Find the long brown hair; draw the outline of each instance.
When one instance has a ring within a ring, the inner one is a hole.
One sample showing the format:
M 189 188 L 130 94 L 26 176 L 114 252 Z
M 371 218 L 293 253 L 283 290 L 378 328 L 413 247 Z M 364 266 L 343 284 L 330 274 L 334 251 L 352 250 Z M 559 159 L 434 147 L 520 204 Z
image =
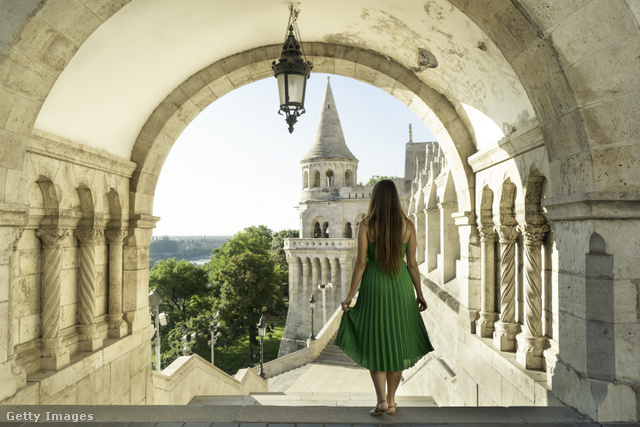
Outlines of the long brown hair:
M 367 215 L 369 221 L 370 237 L 375 243 L 375 258 L 377 263 L 385 273 L 394 276 L 398 275 L 400 271 L 400 261 L 402 254 L 402 220 L 407 218 L 401 207 L 396 185 L 390 180 L 381 180 L 374 187 L 371 194 Z

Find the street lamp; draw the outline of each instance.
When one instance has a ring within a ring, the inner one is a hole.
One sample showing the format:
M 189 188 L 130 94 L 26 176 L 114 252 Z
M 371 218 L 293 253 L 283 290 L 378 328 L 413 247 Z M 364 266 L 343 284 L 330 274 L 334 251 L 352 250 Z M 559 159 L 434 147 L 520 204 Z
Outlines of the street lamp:
M 159 313 L 159 308 L 162 303 L 162 297 L 158 290 L 156 288 L 148 294 L 148 298 L 154 320 L 155 338 L 155 368 L 156 372 L 161 372 L 161 355 L 160 353 L 161 347 L 160 326 L 166 326 L 169 322 L 169 316 L 164 313 Z
M 260 320 L 257 326 L 258 330 L 258 333 L 260 337 L 260 367 L 259 376 L 263 378 L 264 380 L 265 376 L 263 366 L 263 358 L 264 354 L 263 349 L 263 343 L 266 332 L 266 326 L 267 326 L 264 322 L 263 316 L 261 314 Z
M 189 356 L 191 353 L 191 341 L 195 341 L 196 337 L 196 332 L 194 332 L 190 334 L 186 325 L 182 324 L 181 328 L 183 335 L 181 339 L 183 346 L 183 356 Z
M 271 65 L 278 85 L 280 104 L 279 114 L 285 113 L 286 121 L 289 126 L 289 133 L 293 133 L 293 127 L 300 115 L 305 113 L 304 105 L 306 86 L 306 81 L 309 77 L 313 66 L 311 62 L 302 57 L 304 53 L 301 43 L 301 39 L 296 21 L 300 12 L 293 4 L 289 4 L 290 14 L 287 29 L 287 34 L 283 46 L 281 57 L 278 62 L 273 61 Z
M 314 335 L 314 311 L 316 302 L 314 294 L 312 294 L 310 299 L 309 302 L 311 313 L 311 334 L 310 332 L 309 340 L 315 340 L 316 338 Z
M 323 309 L 323 325 L 326 325 L 327 321 L 326 299 L 326 289 L 329 288 L 329 289 L 333 288 L 333 284 L 328 282 L 325 286 L 325 284 L 318 284 L 318 288 L 322 291 Z
M 211 334 L 211 339 L 208 343 L 211 348 L 211 364 L 214 365 L 214 348 L 218 338 L 221 336 L 221 333 L 217 330 L 220 325 L 220 322 L 214 322 L 220 316 L 220 312 L 218 311 L 215 316 L 209 315 L 208 319 L 210 323 L 209 330 Z

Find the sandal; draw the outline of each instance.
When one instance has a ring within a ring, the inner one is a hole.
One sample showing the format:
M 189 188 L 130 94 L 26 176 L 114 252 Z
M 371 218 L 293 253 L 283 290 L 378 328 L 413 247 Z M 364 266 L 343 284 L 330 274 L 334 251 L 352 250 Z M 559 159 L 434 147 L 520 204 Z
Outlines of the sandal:
M 384 410 L 379 408 L 381 407 L 382 403 L 386 403 L 386 399 L 382 401 L 378 402 L 377 406 L 372 410 L 370 412 L 371 415 L 374 416 L 378 416 L 384 414 L 389 409 Z
M 397 407 L 398 407 L 397 403 L 394 403 L 392 407 L 390 407 L 385 411 L 384 412 L 389 415 L 395 415 Z

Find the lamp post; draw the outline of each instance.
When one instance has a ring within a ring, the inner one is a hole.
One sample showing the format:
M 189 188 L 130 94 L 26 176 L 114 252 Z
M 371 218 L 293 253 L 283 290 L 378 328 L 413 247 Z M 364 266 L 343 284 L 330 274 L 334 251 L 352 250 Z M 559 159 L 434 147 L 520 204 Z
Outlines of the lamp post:
M 314 334 L 314 312 L 316 301 L 313 292 L 309 301 L 311 314 L 311 332 L 309 338 L 309 340 L 315 340 L 316 338 Z
M 154 320 L 155 340 L 155 368 L 156 372 L 161 372 L 161 358 L 160 349 L 161 345 L 160 326 L 166 326 L 169 322 L 169 317 L 164 313 L 159 313 L 159 308 L 162 302 L 162 297 L 158 290 L 155 289 L 148 294 L 148 298 Z
M 267 326 L 264 322 L 263 316 L 261 314 L 260 320 L 257 326 L 258 330 L 258 333 L 260 337 L 260 367 L 259 376 L 263 378 L 263 379 L 266 377 L 264 373 L 263 364 L 263 343 L 266 332 L 266 326 Z
M 289 5 L 290 13 L 287 29 L 287 34 L 283 46 L 281 57 L 278 62 L 273 61 L 271 65 L 278 85 L 280 104 L 279 114 L 285 113 L 286 121 L 289 126 L 289 133 L 293 133 L 293 127 L 300 115 L 305 113 L 304 105 L 306 86 L 306 81 L 309 77 L 313 66 L 311 62 L 303 58 L 303 52 L 299 30 L 297 24 L 297 18 L 300 11 L 292 4 Z
M 183 346 L 183 356 L 189 356 L 191 353 L 191 348 L 190 343 L 191 341 L 195 341 L 196 337 L 196 332 L 194 332 L 190 334 L 186 325 L 182 324 L 181 328 L 183 335 L 181 339 Z
M 327 321 L 326 299 L 326 289 L 329 288 L 333 288 L 333 284 L 328 282 L 325 286 L 325 284 L 318 284 L 318 288 L 322 291 L 323 317 L 323 325 L 326 325 Z
M 210 323 L 209 330 L 211 334 L 211 339 L 208 343 L 211 348 L 211 364 L 214 365 L 214 348 L 218 338 L 221 336 L 221 333 L 217 330 L 221 323 L 214 321 L 220 316 L 220 312 L 218 311 L 215 316 L 209 315 L 208 319 Z

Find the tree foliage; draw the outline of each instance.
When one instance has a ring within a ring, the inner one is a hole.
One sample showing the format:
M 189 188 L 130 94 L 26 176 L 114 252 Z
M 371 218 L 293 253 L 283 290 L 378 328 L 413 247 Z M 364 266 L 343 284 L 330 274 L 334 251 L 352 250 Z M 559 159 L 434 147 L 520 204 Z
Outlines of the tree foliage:
M 211 306 L 209 279 L 206 270 L 187 261 L 178 261 L 174 258 L 161 261 L 152 267 L 149 274 L 149 289 L 157 289 L 163 298 L 161 309 L 166 312 L 177 321 L 185 321 L 204 307 Z
M 274 261 L 269 255 L 246 252 L 234 256 L 219 270 L 218 279 L 220 283 L 220 297 L 216 304 L 216 308 L 221 314 L 220 318 L 225 326 L 226 339 L 234 341 L 248 333 L 251 346 L 257 345 L 257 325 L 262 314 L 281 315 L 287 310 L 282 297 L 282 279 L 276 270 Z
M 400 177 L 396 176 L 389 176 L 373 175 L 369 180 L 368 182 L 364 184 L 361 182 L 357 185 L 362 186 L 373 186 L 378 182 L 384 179 L 394 180 L 395 179 L 401 179 Z

